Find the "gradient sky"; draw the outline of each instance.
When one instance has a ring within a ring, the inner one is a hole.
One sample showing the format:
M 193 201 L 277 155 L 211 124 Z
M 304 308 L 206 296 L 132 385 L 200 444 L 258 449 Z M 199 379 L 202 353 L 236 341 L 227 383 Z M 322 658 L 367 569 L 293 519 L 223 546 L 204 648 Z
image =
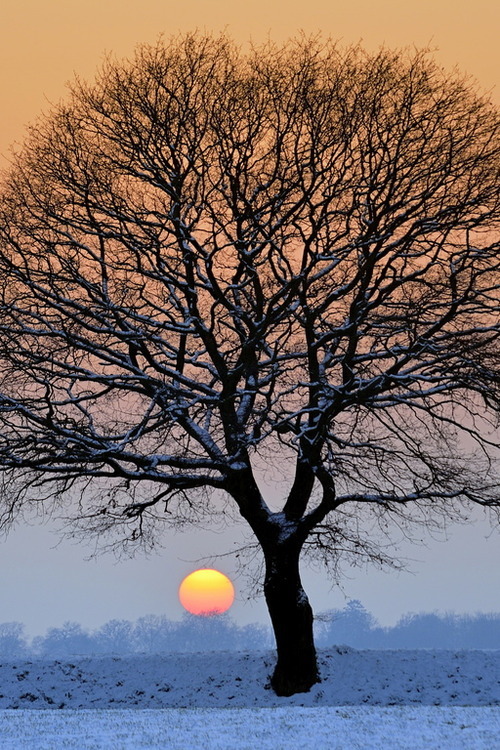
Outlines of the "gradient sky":
M 430 46 L 443 67 L 457 67 L 471 74 L 500 103 L 498 82 L 500 66 L 500 3 L 496 0 L 310 0 L 306 1 L 258 0 L 245 4 L 227 0 L 119 0 L 3 0 L 0 18 L 0 166 L 7 166 L 11 144 L 22 142 L 27 124 L 65 95 L 65 85 L 75 74 L 90 79 L 107 52 L 120 57 L 132 55 L 134 45 L 186 30 L 226 31 L 239 42 L 287 39 L 300 29 L 352 43 L 360 41 L 368 47 Z M 153 557 L 116 562 L 110 555 L 86 561 L 93 548 L 60 543 L 49 526 L 28 526 L 19 525 L 0 547 L 0 622 L 16 620 L 25 622 L 30 633 L 41 633 L 48 627 L 72 619 L 92 628 L 112 618 L 134 619 L 150 612 L 177 619 L 182 611 L 177 599 L 177 586 L 202 557 L 231 576 L 236 566 L 230 556 L 216 561 L 212 556 L 236 549 L 240 533 L 195 531 L 164 538 L 165 548 Z M 343 582 L 343 591 L 331 585 L 321 571 L 305 570 L 304 580 L 315 611 L 344 605 L 346 598 L 359 598 L 384 623 L 392 623 L 404 612 L 425 610 L 500 611 L 500 532 L 490 533 L 490 526 L 479 516 L 474 526 L 449 529 L 448 542 L 426 541 L 429 546 L 404 549 L 412 573 L 398 574 L 356 570 Z M 237 599 L 231 613 L 239 622 L 266 621 L 267 615 L 262 600 L 247 602 L 244 579 L 236 579 Z

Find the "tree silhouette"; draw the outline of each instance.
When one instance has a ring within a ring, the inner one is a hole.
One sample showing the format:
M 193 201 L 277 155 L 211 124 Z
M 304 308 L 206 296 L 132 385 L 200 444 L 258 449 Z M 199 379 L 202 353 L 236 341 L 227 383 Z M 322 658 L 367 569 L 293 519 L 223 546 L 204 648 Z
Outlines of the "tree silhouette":
M 67 657 L 77 655 L 89 655 L 93 653 L 94 649 L 94 644 L 92 638 L 87 631 L 83 629 L 79 623 L 67 621 L 59 628 L 56 627 L 50 628 L 44 636 L 38 636 L 34 638 L 32 647 L 36 655 L 46 657 Z
M 241 52 L 227 39 L 191 35 L 139 49 L 131 62 L 108 61 L 93 85 L 75 82 L 70 99 L 34 126 L 4 185 L 0 202 L 0 360 L 0 467 L 3 479 L 3 521 L 6 525 L 28 505 L 69 508 L 82 532 L 113 533 L 126 545 L 151 544 L 161 525 L 183 525 L 235 510 L 248 523 L 265 561 L 264 591 L 276 639 L 278 658 L 271 685 L 280 696 L 307 690 L 319 679 L 312 629 L 313 615 L 298 572 L 301 552 L 315 554 L 334 569 L 343 557 L 381 562 L 391 559 L 378 533 L 465 514 L 475 504 L 498 510 L 499 302 L 499 115 L 463 76 L 445 74 L 425 53 L 367 52 L 306 39 Z M 279 507 L 266 496 L 260 477 L 278 465 L 288 473 Z
M 18 622 L 7 622 L 0 624 L 0 654 L 3 658 L 24 657 L 29 653 L 29 648 L 25 632 L 24 625 Z
M 107 622 L 91 635 L 95 651 L 98 653 L 110 654 L 111 653 L 130 653 L 134 652 L 133 627 L 132 623 L 126 620 L 120 620 L 114 619 Z
M 317 618 L 319 627 L 316 636 L 316 640 L 324 645 L 346 645 L 358 648 L 374 648 L 374 643 L 378 645 L 377 640 L 382 641 L 383 631 L 378 625 L 373 615 L 369 613 L 359 600 L 350 600 L 343 610 L 332 610 L 321 613 Z

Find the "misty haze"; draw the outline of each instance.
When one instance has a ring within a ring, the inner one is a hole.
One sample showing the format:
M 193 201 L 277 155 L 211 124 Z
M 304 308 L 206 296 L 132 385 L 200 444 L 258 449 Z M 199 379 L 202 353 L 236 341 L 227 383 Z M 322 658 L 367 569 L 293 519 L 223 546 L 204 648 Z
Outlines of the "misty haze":
M 133 622 L 125 620 L 111 620 L 95 630 L 86 629 L 76 622 L 66 622 L 62 626 L 49 628 L 46 633 L 30 639 L 26 636 L 23 624 L 14 622 L 0 624 L 0 657 L 6 659 L 23 657 L 56 658 L 97 655 L 118 655 L 210 652 L 215 651 L 261 651 L 273 649 L 273 637 L 271 629 L 261 624 L 238 625 L 229 615 L 195 616 L 186 613 L 181 621 L 173 621 L 162 615 L 147 615 Z M 404 615 L 394 627 L 381 627 L 373 615 L 357 600 L 350 600 L 342 611 L 333 609 L 318 613 L 315 619 L 315 639 L 319 647 L 347 646 L 359 649 L 439 649 L 452 650 L 475 649 L 500 649 L 500 613 L 461 615 L 450 613 L 420 613 Z

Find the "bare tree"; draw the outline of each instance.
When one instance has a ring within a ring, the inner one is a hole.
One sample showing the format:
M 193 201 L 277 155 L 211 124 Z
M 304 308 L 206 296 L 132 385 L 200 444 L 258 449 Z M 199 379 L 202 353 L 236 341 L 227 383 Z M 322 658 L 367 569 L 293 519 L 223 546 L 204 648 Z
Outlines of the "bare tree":
M 302 39 L 277 47 L 270 44 L 243 54 L 228 39 L 192 35 L 140 49 L 131 63 L 108 62 L 93 85 L 75 82 L 70 99 L 35 127 L 5 182 L 0 204 L 1 321 L 0 469 L 4 478 L 3 519 L 5 525 L 26 506 L 70 507 L 83 530 L 118 533 L 125 543 L 150 542 L 158 525 L 184 523 L 234 508 L 250 526 L 265 560 L 264 591 L 276 638 L 278 658 L 271 685 L 281 696 L 308 690 L 319 678 L 312 628 L 313 615 L 299 576 L 300 552 L 315 553 L 335 567 L 342 555 L 385 561 L 377 528 L 466 514 L 475 503 L 498 510 L 499 305 L 499 117 L 493 106 L 460 74 L 447 75 L 424 53 L 370 53 Z M 290 472 L 279 508 L 264 494 L 261 472 L 278 464 Z

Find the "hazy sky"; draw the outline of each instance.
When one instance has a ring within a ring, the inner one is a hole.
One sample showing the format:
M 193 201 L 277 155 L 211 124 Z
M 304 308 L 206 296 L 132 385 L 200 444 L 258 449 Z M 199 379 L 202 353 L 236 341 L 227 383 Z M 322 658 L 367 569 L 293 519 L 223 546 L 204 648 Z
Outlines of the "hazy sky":
M 256 0 L 247 4 L 226 0 L 89 0 L 3 0 L 0 27 L 0 102 L 0 161 L 6 166 L 10 145 L 23 139 L 26 125 L 64 95 L 66 82 L 76 74 L 90 79 L 106 53 L 129 57 L 138 42 L 154 42 L 158 36 L 194 29 L 218 31 L 224 29 L 241 43 L 270 37 L 281 41 L 301 29 L 351 43 L 361 41 L 368 47 L 432 46 L 439 61 L 448 69 L 456 65 L 469 73 L 500 102 L 498 83 L 500 64 L 500 3 L 496 0 L 338 0 L 291 0 Z M 181 579 L 196 566 L 194 562 L 202 556 L 230 552 L 239 542 L 235 533 L 192 532 L 165 538 L 165 547 L 158 556 L 118 562 L 109 556 L 86 562 L 90 549 L 59 542 L 46 526 L 18 527 L 0 547 L 0 621 L 23 620 L 33 634 L 71 619 L 92 627 L 112 618 L 134 619 L 146 613 L 163 613 L 175 619 L 182 614 L 176 591 Z M 489 526 L 480 520 L 470 528 L 451 529 L 446 544 L 428 540 L 429 547 L 408 548 L 405 555 L 413 559 L 412 574 L 384 574 L 371 571 L 356 571 L 344 582 L 343 591 L 333 589 L 320 571 L 304 571 L 304 580 L 316 611 L 343 605 L 346 598 L 360 598 L 383 623 L 391 623 L 402 613 L 412 610 L 500 611 L 500 532 L 489 535 Z M 247 603 L 243 580 L 236 580 L 237 600 L 231 613 L 241 622 L 267 620 L 263 602 Z M 231 576 L 235 566 L 231 557 L 211 561 Z

